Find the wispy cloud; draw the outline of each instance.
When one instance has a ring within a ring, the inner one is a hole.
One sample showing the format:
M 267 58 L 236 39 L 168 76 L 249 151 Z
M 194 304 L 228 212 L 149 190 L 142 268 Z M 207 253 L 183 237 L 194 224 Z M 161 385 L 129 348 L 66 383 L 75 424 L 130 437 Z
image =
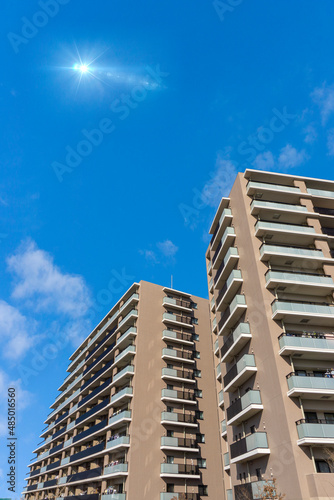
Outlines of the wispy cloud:
M 278 159 L 278 164 L 283 168 L 291 168 L 296 167 L 304 163 L 309 158 L 305 150 L 301 150 L 299 151 L 295 148 L 288 144 L 281 149 Z
M 65 314 L 71 317 L 79 317 L 85 314 L 91 304 L 90 294 L 87 285 L 82 277 L 62 272 L 53 262 L 53 257 L 45 251 L 38 248 L 35 242 L 29 240 L 23 243 L 14 254 L 7 259 L 8 268 L 14 277 L 14 288 L 12 294 L 12 298 L 26 301 L 29 306 L 37 311 L 52 311 Z
M 4 301 L 0 299 L 0 329 L 1 333 L 0 340 L 3 346 L 2 351 L 4 358 L 17 359 L 24 355 L 29 348 L 33 345 L 34 341 L 35 322 L 26 317 L 16 308 Z
M 332 128 L 333 129 L 329 129 L 327 135 L 327 142 L 328 154 L 329 156 L 333 156 L 334 154 L 334 129 Z
M 305 134 L 304 141 L 304 142 L 308 144 L 312 144 L 316 141 L 318 134 L 314 125 L 312 124 L 310 124 L 304 128 L 303 133 Z
M 334 85 L 328 85 L 325 81 L 322 86 L 315 88 L 311 95 L 314 102 L 319 106 L 322 120 L 322 124 L 325 125 L 329 118 L 334 112 Z
M 228 195 L 235 180 L 237 174 L 237 170 L 233 162 L 229 158 L 225 158 L 218 154 L 214 172 L 210 180 L 207 181 L 202 190 L 201 195 L 202 200 L 205 204 L 215 208 L 219 205 L 221 198 Z
M 165 241 L 157 243 L 157 246 L 161 253 L 166 257 L 174 257 L 178 250 L 178 247 L 170 240 L 165 240 Z
M 274 156 L 271 151 L 266 151 L 262 153 L 256 156 L 256 157 L 252 164 L 253 165 L 255 169 L 262 170 L 270 170 L 274 168 L 275 160 L 274 161 Z

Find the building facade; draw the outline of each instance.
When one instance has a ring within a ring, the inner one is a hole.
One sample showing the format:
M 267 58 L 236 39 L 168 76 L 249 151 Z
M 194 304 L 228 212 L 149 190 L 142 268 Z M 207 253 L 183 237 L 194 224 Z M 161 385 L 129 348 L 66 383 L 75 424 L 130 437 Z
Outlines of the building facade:
M 212 327 L 212 339 L 216 362 L 216 379 L 223 460 L 225 499 L 259 499 L 264 485 L 276 479 L 279 491 L 286 494 L 286 500 L 322 500 L 334 497 L 334 477 L 331 473 L 334 455 L 334 267 L 334 182 L 252 170 L 247 170 L 237 176 L 229 197 L 222 199 L 210 230 L 212 237 L 206 255 Z
M 221 497 L 223 480 L 222 457 L 219 438 L 219 427 L 214 372 L 214 359 L 211 342 L 210 314 L 208 300 L 142 281 L 133 285 L 71 356 L 67 376 L 59 388 L 60 393 L 51 407 L 51 412 L 45 421 L 46 426 L 41 435 L 43 441 L 34 452 L 36 456 L 31 462 L 24 495 L 26 500 L 56 499 L 105 500 L 196 500 L 203 497 L 214 500 Z

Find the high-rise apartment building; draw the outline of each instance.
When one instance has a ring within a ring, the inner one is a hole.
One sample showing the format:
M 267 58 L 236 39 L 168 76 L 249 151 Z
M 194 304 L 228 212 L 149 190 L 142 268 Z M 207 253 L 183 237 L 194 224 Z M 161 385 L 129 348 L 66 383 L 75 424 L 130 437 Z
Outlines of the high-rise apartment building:
M 286 494 L 286 500 L 327 500 L 334 497 L 333 461 L 334 457 L 334 259 L 334 182 L 254 170 L 247 170 L 237 176 L 229 197 L 222 199 L 210 230 L 212 238 L 206 254 L 212 324 L 213 349 L 216 357 L 216 375 L 223 458 L 225 498 L 238 500 L 259 498 L 265 481 L 277 480 L 278 490 Z
M 56 499 L 105 500 L 197 500 L 205 497 L 212 500 L 221 499 L 223 476 L 214 370 L 214 359 L 211 342 L 210 314 L 208 300 L 142 281 L 133 285 L 71 356 L 67 376 L 60 386 L 59 393 L 45 422 L 46 426 L 41 435 L 43 441 L 35 451 L 37 455 L 31 462 L 24 495 L 26 500 Z

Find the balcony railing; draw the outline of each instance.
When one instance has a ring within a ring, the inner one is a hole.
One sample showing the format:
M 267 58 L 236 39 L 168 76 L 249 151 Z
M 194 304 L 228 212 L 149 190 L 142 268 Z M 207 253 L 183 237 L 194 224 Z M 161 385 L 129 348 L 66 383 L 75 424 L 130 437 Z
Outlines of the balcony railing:
M 105 467 L 104 470 L 104 475 L 117 475 L 121 474 L 122 475 L 127 474 L 128 470 L 128 464 L 126 463 L 119 463 L 114 465 Z
M 308 212 L 307 207 L 304 205 L 291 204 L 275 202 L 265 201 L 254 199 L 251 204 L 251 212 L 254 213 L 256 208 L 257 209 L 271 209 L 281 211 L 281 210 L 285 211 L 294 212 Z
M 190 382 L 195 382 L 194 376 L 192 371 L 188 370 L 180 370 L 168 368 L 163 368 L 162 371 L 162 378 L 173 378 L 183 379 Z
M 302 333 L 291 333 L 287 332 L 280 335 L 279 339 L 280 353 L 282 355 L 291 355 L 297 352 L 308 352 L 310 356 L 316 358 L 316 357 L 332 359 L 334 352 L 334 334 Z
M 237 327 L 226 339 L 221 349 L 221 354 L 223 362 L 229 361 L 235 355 L 236 355 L 249 340 L 252 336 L 250 332 L 250 327 L 248 323 L 240 323 Z
M 129 338 L 133 336 L 137 335 L 137 328 L 135 327 L 130 327 L 117 339 L 116 344 L 117 346 L 123 342 L 127 337 Z
M 160 494 L 160 500 L 199 500 L 199 497 L 197 493 L 173 493 L 163 492 L 161 493 Z
M 225 453 L 224 453 L 223 457 L 224 467 L 225 470 L 230 468 L 230 461 L 229 452 Z
M 121 436 L 117 438 L 108 440 L 107 442 L 106 449 L 111 449 L 115 448 L 124 447 L 122 446 L 128 447 L 130 442 L 130 436 L 126 435 L 127 436 Z
M 126 374 L 133 374 L 134 372 L 134 366 L 130 364 L 115 374 L 113 378 L 113 382 L 118 380 L 123 376 Z
M 231 303 L 222 316 L 218 324 L 219 332 L 221 334 L 223 333 L 224 329 L 234 325 L 237 320 L 247 308 L 245 296 L 239 294 L 234 297 Z
M 263 498 L 264 491 L 264 487 L 268 485 L 273 486 L 274 485 L 273 481 L 270 480 L 266 481 L 259 481 L 247 483 L 236 485 L 234 487 L 236 495 L 236 499 L 240 499 L 240 498 L 244 499 L 255 500 Z
M 227 208 L 226 207 L 223 211 L 216 228 L 213 234 L 210 242 L 212 250 L 215 250 L 216 244 L 217 246 L 217 241 L 215 241 L 218 234 L 219 233 L 221 234 L 224 228 L 228 224 L 229 224 L 232 219 L 232 214 L 231 209 Z
M 126 387 L 112 395 L 110 401 L 112 403 L 114 403 L 119 400 L 125 396 L 129 396 L 129 397 L 133 395 L 133 388 L 131 387 Z
M 329 198 L 334 198 L 334 192 L 326 190 L 321 190 L 317 189 L 307 188 L 307 192 L 312 195 L 315 196 L 317 196 Z
M 277 299 L 275 299 L 272 306 L 273 319 L 281 319 L 288 316 L 289 321 L 294 321 L 294 315 L 297 321 L 302 317 L 306 316 L 310 324 L 325 324 L 332 325 L 334 317 L 334 306 L 328 304 L 324 305 L 316 303 L 302 302 L 303 301 L 297 302 L 298 301 L 290 302 L 284 301 Z
M 306 273 L 288 272 L 267 270 L 266 275 L 265 274 L 267 286 L 271 283 L 275 286 L 279 283 L 289 284 L 290 282 L 293 286 L 308 285 L 312 286 L 317 285 L 325 288 L 325 293 L 328 293 L 327 287 L 334 288 L 334 284 L 333 280 L 331 276 L 325 276 L 314 274 Z M 295 292 L 299 291 L 296 287 Z
M 183 299 L 179 299 L 167 297 L 164 297 L 163 300 L 163 304 L 171 305 L 175 305 L 181 307 L 188 308 L 186 309 L 191 309 L 191 302 Z
M 118 328 L 120 328 L 132 317 L 137 317 L 138 315 L 138 310 L 136 309 L 132 309 L 120 322 L 118 326 Z
M 263 261 L 265 255 L 275 255 L 287 257 L 293 257 L 301 259 L 309 259 L 326 260 L 321 250 L 315 249 L 310 249 L 291 246 L 262 244 L 260 248 L 260 254 Z
M 226 391 L 232 388 L 240 386 L 240 385 L 257 371 L 255 362 L 255 358 L 253 354 L 245 354 L 226 374 L 223 379 L 224 383 L 224 390 Z
M 162 356 L 165 357 L 181 358 L 185 360 L 193 361 L 193 352 L 191 351 L 183 351 L 175 349 L 166 348 L 162 348 Z
M 162 389 L 162 395 L 161 400 L 168 399 L 175 399 L 187 401 L 192 402 L 196 402 L 196 398 L 194 393 L 190 392 L 174 390 L 166 389 Z
M 319 373 L 317 375 L 311 374 L 303 374 L 292 372 L 287 375 L 288 391 L 288 395 L 291 396 L 296 397 L 305 395 L 309 398 L 319 398 L 323 395 L 334 395 L 334 379 L 329 370 L 328 374 L 324 373 L 323 374 Z
M 313 226 L 299 225 L 283 223 L 280 223 L 258 220 L 255 225 L 255 229 L 256 235 L 263 231 L 277 231 L 286 233 L 290 233 L 290 232 L 299 234 L 316 235 L 316 231 Z
M 299 188 L 290 186 L 274 184 L 261 182 L 253 181 L 249 181 L 247 185 L 247 192 L 251 190 L 252 189 L 259 189 L 270 190 L 280 192 L 285 192 L 290 193 L 301 194 L 301 192 Z
M 109 425 L 113 425 L 117 423 L 122 420 L 130 421 L 131 419 L 131 411 L 125 410 L 122 411 L 111 416 L 109 420 Z
M 192 334 L 187 333 L 179 332 L 168 330 L 163 330 L 163 339 L 174 339 L 177 341 L 184 341 L 189 343 L 189 342 L 193 343 L 192 338 Z
M 186 414 L 174 412 L 162 412 L 161 417 L 161 421 L 164 421 L 172 423 L 178 423 L 195 425 L 196 423 L 196 419 L 194 415 L 192 414 Z
M 115 493 L 111 494 L 102 494 L 101 496 L 101 500 L 126 500 L 126 493 Z M 58 500 L 60 499 L 55 499 Z
M 270 452 L 267 439 L 267 434 L 264 432 L 256 432 L 231 444 L 230 449 L 231 459 L 231 463 L 235 463 L 240 462 L 247 460 L 251 460 L 255 457 L 258 457 L 269 454 Z
M 184 438 L 170 437 L 165 436 L 161 437 L 161 448 L 181 448 L 198 449 L 198 445 L 195 439 L 188 438 Z
M 233 227 L 227 227 L 225 230 L 220 242 L 214 254 L 212 259 L 213 267 L 215 267 L 215 265 L 220 254 L 223 258 L 224 256 L 224 252 L 226 253 L 227 248 L 226 248 L 228 240 L 229 237 L 231 241 L 236 237 L 235 231 Z
M 222 302 L 228 303 L 231 296 L 235 295 L 235 294 L 243 281 L 241 271 L 235 268 L 230 274 L 225 284 L 220 291 L 216 301 L 217 305 L 217 309 L 221 309 L 220 308 Z
M 163 313 L 163 319 L 166 320 L 174 322 L 181 323 L 187 325 L 192 325 L 192 317 L 179 315 L 174 314 L 170 313 Z
M 239 423 L 244 420 L 250 418 L 250 417 L 263 409 L 262 401 L 261 400 L 260 391 L 256 390 L 250 390 L 240 398 L 233 402 L 226 410 L 227 420 L 227 424 L 230 425 Z
M 299 440 L 298 445 L 307 444 L 334 444 L 334 419 L 329 420 L 315 419 L 313 421 L 309 421 L 302 419 L 296 422 Z
M 214 278 L 214 284 L 216 285 L 218 281 L 222 280 L 230 271 L 239 257 L 238 253 L 238 249 L 235 247 L 230 247 L 227 251 L 223 260 L 223 261 L 218 269 Z
M 199 471 L 198 467 L 194 465 L 182 464 L 176 464 L 162 463 L 161 466 L 161 475 L 184 475 L 199 476 Z

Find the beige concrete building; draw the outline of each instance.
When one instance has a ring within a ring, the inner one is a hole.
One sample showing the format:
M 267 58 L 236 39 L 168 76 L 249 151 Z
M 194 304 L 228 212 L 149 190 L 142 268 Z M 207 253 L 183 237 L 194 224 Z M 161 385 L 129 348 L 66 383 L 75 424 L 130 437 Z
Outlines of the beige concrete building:
M 40 500 L 46 498 L 92 500 L 193 500 L 204 498 L 214 500 L 223 498 L 223 470 L 214 371 L 214 358 L 211 341 L 209 301 L 188 294 L 142 281 L 133 285 L 71 356 L 67 376 L 59 388 L 60 393 L 51 407 L 51 412 L 45 421 L 46 426 L 41 435 L 43 441 L 35 451 L 36 456 L 31 462 L 24 495 L 26 500 Z
M 276 478 L 279 491 L 286 494 L 286 500 L 326 500 L 334 498 L 334 476 L 330 456 L 334 449 L 334 266 L 334 182 L 252 170 L 239 173 L 228 198 L 222 199 L 210 230 L 212 238 L 206 255 L 212 324 L 212 336 L 215 356 L 218 403 L 221 425 L 221 441 L 223 453 L 225 498 L 238 500 L 259 498 L 265 482 Z

